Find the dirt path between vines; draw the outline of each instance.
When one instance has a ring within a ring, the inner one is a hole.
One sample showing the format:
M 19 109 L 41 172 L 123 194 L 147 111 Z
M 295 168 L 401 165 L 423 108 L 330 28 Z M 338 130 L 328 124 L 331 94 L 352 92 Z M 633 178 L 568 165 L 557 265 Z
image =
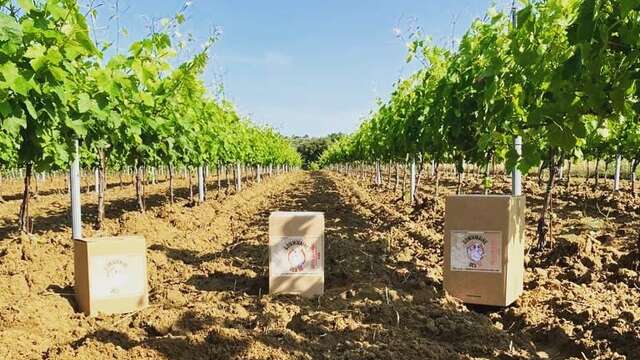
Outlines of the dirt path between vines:
M 105 225 L 104 234 L 137 233 L 147 238 L 150 293 L 150 308 L 133 314 L 89 318 L 74 311 L 72 249 L 67 226 L 48 228 L 32 238 L 12 235 L 0 242 L 0 281 L 10 285 L 0 289 L 0 358 L 95 359 L 117 358 L 184 359 L 388 359 L 535 358 L 545 350 L 551 356 L 574 355 L 578 348 L 556 349 L 553 339 L 535 339 L 523 331 L 522 313 L 518 311 L 475 308 L 473 312 L 456 300 L 446 296 L 442 289 L 441 252 L 442 208 L 431 214 L 423 212 L 418 221 L 375 193 L 363 188 L 348 178 L 326 172 L 300 172 L 278 176 L 252 186 L 238 194 L 212 199 L 194 208 L 158 204 L 145 214 L 114 208 Z M 294 296 L 268 296 L 268 215 L 275 210 L 324 211 L 326 219 L 326 293 L 321 298 L 306 300 Z M 547 309 L 528 296 L 523 308 L 530 312 Z M 40 199 L 39 209 L 64 200 L 53 197 Z M 159 197 L 164 188 L 151 188 L 151 197 Z M 540 334 L 554 337 L 553 333 L 540 330 Z M 9 217 L 0 207 L 0 216 Z

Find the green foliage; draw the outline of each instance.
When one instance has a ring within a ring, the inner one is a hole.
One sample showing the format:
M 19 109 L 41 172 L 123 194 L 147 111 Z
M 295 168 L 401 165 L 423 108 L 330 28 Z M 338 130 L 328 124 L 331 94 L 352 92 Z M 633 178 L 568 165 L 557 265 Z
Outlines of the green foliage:
M 20 1 L 24 15 L 0 13 L 0 62 L 2 66 L 2 80 L 0 84 L 0 100 L 2 104 L 3 119 L 0 146 L 0 158 L 6 165 L 15 155 L 6 155 L 17 150 L 17 160 L 22 164 L 32 163 L 39 169 L 62 168 L 68 163 L 72 138 L 87 134 L 84 125 L 70 118 L 71 108 L 77 105 L 74 95 L 75 81 L 88 59 L 97 55 L 97 49 L 89 38 L 87 24 L 76 3 L 72 1 L 50 0 L 35 4 L 30 1 Z
M 291 138 L 292 143 L 301 156 L 303 161 L 303 166 L 308 169 L 311 165 L 311 164 L 317 161 L 325 150 L 333 143 L 342 137 L 343 135 L 339 133 L 334 133 L 323 137 L 295 136 Z
M 101 153 L 109 165 L 119 169 L 126 166 L 172 164 L 192 167 L 206 164 L 242 162 L 253 165 L 300 165 L 301 159 L 289 142 L 269 128 L 257 128 L 249 120 L 240 118 L 230 103 L 216 100 L 210 96 L 201 78 L 208 61 L 208 52 L 216 39 L 208 39 L 203 50 L 188 61 L 174 68 L 170 63 L 176 53 L 168 33 L 160 31 L 133 43 L 126 55 L 116 55 L 103 65 L 102 55 L 90 37 L 85 18 L 75 0 L 55 0 L 39 1 L 21 0 L 16 3 L 0 2 L 0 113 L 2 121 L 0 129 L 0 167 L 12 167 L 34 164 L 37 170 L 59 169 L 68 167 L 74 140 L 80 140 L 82 162 L 88 166 L 95 166 Z M 184 22 L 185 16 L 179 13 L 175 20 L 177 24 Z
M 516 15 L 517 26 L 513 25 L 509 17 L 492 9 L 484 21 L 475 21 L 463 38 L 456 53 L 433 46 L 426 40 L 418 39 L 409 46 L 409 59 L 420 57 L 426 66 L 407 79 L 398 82 L 388 102 L 381 104 L 375 113 L 361 125 L 357 132 L 331 146 L 321 157 L 320 165 L 354 161 L 403 160 L 420 155 L 425 159 L 434 159 L 436 163 L 453 162 L 459 167 L 465 162 L 485 166 L 493 159 L 506 162 L 508 169 L 517 167 L 525 171 L 545 160 L 556 160 L 560 155 L 579 157 L 607 157 L 620 153 L 632 160 L 638 157 L 638 134 L 640 46 L 640 1 L 547 0 L 526 4 Z M 521 156 L 516 153 L 512 143 L 515 136 L 522 136 L 524 142 Z

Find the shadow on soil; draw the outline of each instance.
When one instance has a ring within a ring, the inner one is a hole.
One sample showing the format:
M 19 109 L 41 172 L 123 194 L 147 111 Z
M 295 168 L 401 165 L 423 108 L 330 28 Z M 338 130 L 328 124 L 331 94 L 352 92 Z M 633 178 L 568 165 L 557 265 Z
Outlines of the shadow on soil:
M 65 207 L 51 209 L 46 211 L 41 215 L 31 217 L 33 226 L 32 232 L 37 235 L 41 235 L 49 231 L 56 232 L 64 231 L 69 229 L 71 221 L 71 211 L 68 203 L 64 203 Z M 116 198 L 111 198 L 111 194 L 107 191 L 105 203 L 105 219 L 117 219 L 130 212 L 139 212 L 137 200 L 134 196 L 125 198 L 120 197 Z M 145 207 L 148 212 L 166 205 L 169 201 L 167 195 L 159 194 L 153 194 L 145 196 Z M 89 203 L 82 206 L 82 219 L 84 223 L 90 226 L 95 223 L 97 214 L 97 203 Z M 0 239 L 6 238 L 13 233 L 18 232 L 18 227 L 16 219 L 6 217 L 2 219 L 2 223 L 7 224 L 0 227 Z M 176 201 L 181 201 L 183 202 L 189 198 L 189 191 L 188 187 L 177 187 L 174 191 Z M 95 198 L 95 193 L 81 195 L 83 198 L 88 197 Z M 216 196 L 217 192 L 213 191 L 209 195 Z M 39 200 L 32 199 L 32 203 Z
M 190 341 L 183 335 L 167 337 L 163 336 L 152 336 L 139 340 L 131 339 L 127 334 L 112 330 L 100 329 L 81 338 L 69 345 L 75 349 L 82 347 L 89 341 L 96 341 L 102 343 L 115 345 L 125 350 L 130 350 L 137 347 L 141 347 L 154 350 L 171 359 L 238 359 L 248 346 L 247 341 L 227 336 L 217 329 L 208 330 L 204 340 L 200 342 Z M 210 318 L 202 319 L 192 312 L 188 311 L 171 327 L 192 333 L 200 331 L 209 327 L 215 322 Z
M 163 251 L 170 257 L 196 268 L 205 263 L 222 258 L 233 259 L 233 266 L 239 270 L 251 269 L 256 274 L 254 278 L 220 271 L 192 276 L 187 283 L 199 290 L 209 292 L 227 292 L 241 300 L 244 292 L 256 300 L 247 309 L 252 320 L 238 327 L 242 335 L 231 337 L 211 319 L 194 325 L 195 320 L 185 313 L 176 324 L 183 327 L 193 326 L 206 335 L 203 341 L 195 341 L 180 337 L 148 337 L 136 342 L 120 332 L 98 330 L 75 342 L 74 348 L 80 347 L 89 339 L 114 344 L 126 349 L 140 346 L 156 350 L 168 357 L 228 359 L 249 357 L 248 349 L 258 343 L 285 353 L 290 358 L 296 358 L 303 354 L 313 357 L 333 355 L 345 358 L 399 358 L 410 359 L 455 358 L 462 356 L 492 357 L 496 352 L 507 353 L 511 351 L 531 350 L 516 338 L 494 326 L 486 316 L 450 305 L 445 301 L 441 285 L 429 280 L 413 261 L 396 261 L 388 254 L 384 233 L 392 228 L 385 224 L 385 213 L 366 212 L 346 187 L 340 188 L 333 178 L 323 173 L 312 173 L 310 177 L 283 194 L 271 197 L 270 208 L 265 208 L 245 225 L 234 244 L 221 251 L 202 255 L 190 251 L 154 245 L 151 250 Z M 259 297 L 267 288 L 268 257 L 267 248 L 267 220 L 270 212 L 275 210 L 308 211 L 324 211 L 326 217 L 325 270 L 326 278 L 325 295 L 314 300 L 289 296 Z M 274 306 L 298 309 L 290 317 L 268 310 Z M 419 280 L 408 283 L 405 276 L 399 276 L 398 269 L 403 269 Z M 417 287 L 421 281 L 429 286 Z

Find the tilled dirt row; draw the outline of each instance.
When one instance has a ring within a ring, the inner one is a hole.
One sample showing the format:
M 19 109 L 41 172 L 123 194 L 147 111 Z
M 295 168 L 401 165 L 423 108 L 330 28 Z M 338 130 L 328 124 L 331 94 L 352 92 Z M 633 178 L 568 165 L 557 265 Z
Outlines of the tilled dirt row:
M 297 173 L 276 178 L 218 202 L 210 201 L 196 208 L 159 206 L 144 214 L 128 211 L 107 221 L 104 232 L 113 234 L 136 233 L 145 235 L 148 242 L 151 307 L 135 314 L 89 318 L 75 312 L 72 294 L 72 250 L 67 228 L 47 230 L 35 237 L 14 237 L 3 241 L 2 276 L 10 286 L 3 293 L 1 350 L 3 358 L 219 358 L 223 359 L 376 358 L 457 358 L 461 356 L 489 356 L 499 351 L 516 351 L 508 335 L 494 328 L 486 317 L 467 311 L 454 301 L 443 296 L 438 284 L 438 269 L 428 265 L 438 260 L 437 246 L 415 258 L 406 248 L 423 248 L 414 237 L 422 237 L 427 243 L 430 234 L 403 224 L 406 219 L 374 206 L 355 185 L 324 173 Z M 272 297 L 267 295 L 267 216 L 272 210 L 315 210 L 327 213 L 327 293 L 319 299 L 305 300 L 294 297 Z M 40 198 L 40 203 L 64 201 L 56 197 Z
M 468 306 L 473 310 L 485 314 L 497 328 L 506 330 L 535 344 L 536 351 L 531 356 L 562 359 L 640 359 L 640 201 L 626 192 L 630 184 L 624 183 L 622 192 L 614 193 L 609 183 L 602 182 L 597 189 L 580 177 L 570 183 L 557 184 L 553 202 L 552 239 L 541 253 L 533 250 L 537 246 L 535 234 L 538 215 L 543 203 L 543 188 L 530 178 L 523 184 L 527 195 L 526 238 L 529 244 L 526 257 L 525 292 L 519 301 L 505 309 Z M 416 209 L 404 202 L 398 191 L 393 191 L 393 182 L 378 190 L 360 177 L 359 184 L 367 184 L 367 194 L 373 198 L 373 203 L 381 203 L 408 217 L 412 224 L 436 231 L 435 240 L 441 245 L 445 195 L 454 193 L 457 185 L 450 174 L 441 180 L 438 199 L 433 197 L 435 191 L 433 179 L 424 179 L 419 194 L 423 201 Z M 482 193 L 482 177 L 469 175 L 464 179 L 463 192 Z M 511 187 L 507 177 L 495 176 L 492 193 L 509 193 Z
M 541 257 L 528 257 L 527 292 L 517 304 L 506 309 L 468 307 L 447 296 L 442 289 L 442 200 L 432 200 L 417 210 L 411 210 L 391 192 L 361 187 L 353 178 L 327 172 L 297 173 L 275 177 L 232 196 L 222 195 L 192 209 L 182 203 L 172 206 L 161 203 L 165 185 L 149 188 L 149 197 L 159 199 L 149 212 L 140 214 L 118 204 L 131 204 L 123 198 L 133 197 L 132 192 L 115 193 L 104 234 L 137 233 L 147 237 L 151 307 L 135 314 L 89 318 L 74 311 L 72 248 L 66 224 L 43 227 L 36 237 L 15 236 L 9 230 L 0 244 L 0 281 L 9 285 L 0 289 L 0 358 L 35 358 L 282 359 L 329 358 L 338 359 L 387 358 L 420 359 L 573 357 L 578 358 L 638 357 L 638 291 L 622 280 L 609 281 L 610 272 L 619 270 L 599 267 L 613 251 L 595 239 L 588 248 L 580 239 L 557 240 L 560 249 Z M 326 291 L 323 297 L 307 300 L 290 296 L 269 296 L 267 285 L 268 261 L 268 214 L 275 210 L 325 211 L 326 221 Z M 36 211 L 44 222 L 48 217 L 40 211 L 57 203 L 64 208 L 62 195 L 41 196 Z M 596 269 L 590 279 L 563 278 L 565 266 L 582 276 L 575 262 Z M 12 216 L 7 213 L 15 204 L 4 204 L 0 214 L 8 223 Z M 615 250 L 632 264 L 632 251 Z M 620 321 L 609 328 L 598 325 Z M 537 192 L 531 205 L 536 209 Z M 535 214 L 527 214 L 530 224 Z
M 36 235 L 31 236 L 17 235 L 10 227 L 15 221 L 17 201 L 9 201 L 3 204 L 0 216 L 7 222 L 7 234 L 0 243 L 0 278 L 4 285 L 0 291 L 0 358 L 70 358 L 76 356 L 88 358 L 110 358 L 114 352 L 119 357 L 148 357 L 153 355 L 124 351 L 108 341 L 92 353 L 83 354 L 79 349 L 90 349 L 91 339 L 126 329 L 123 333 L 134 338 L 140 333 L 154 337 L 170 334 L 158 321 L 170 322 L 175 316 L 169 317 L 167 307 L 184 308 L 186 298 L 192 291 L 199 292 L 198 288 L 209 271 L 200 268 L 200 254 L 213 255 L 238 238 L 239 231 L 255 214 L 257 208 L 298 181 L 302 173 L 275 177 L 231 197 L 214 191 L 209 192 L 210 199 L 204 204 L 190 209 L 183 198 L 174 206 L 167 205 L 165 199 L 166 183 L 148 187 L 148 210 L 144 215 L 135 211 L 135 199 L 132 189 L 113 189 L 108 192 L 107 219 L 101 234 L 142 234 L 147 238 L 149 279 L 152 307 L 137 314 L 99 318 L 89 318 L 75 312 L 75 303 L 73 299 L 73 261 L 68 220 L 67 195 L 56 191 L 40 196 L 33 204 Z M 93 205 L 90 196 L 84 196 L 83 210 L 90 214 Z M 86 224 L 85 235 L 90 236 L 98 234 Z M 131 328 L 132 320 L 139 320 L 137 327 Z M 178 192 L 186 197 L 186 190 L 183 186 Z M 52 215 L 47 209 L 59 207 Z M 160 351 L 155 357 L 164 357 Z M 210 293 L 204 289 L 202 295 Z

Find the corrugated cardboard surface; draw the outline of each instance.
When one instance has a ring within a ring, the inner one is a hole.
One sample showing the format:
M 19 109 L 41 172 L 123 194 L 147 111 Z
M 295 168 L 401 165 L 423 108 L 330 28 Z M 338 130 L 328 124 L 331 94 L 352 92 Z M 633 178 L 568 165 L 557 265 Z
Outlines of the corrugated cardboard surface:
M 524 221 L 525 199 L 522 195 L 518 197 L 497 195 L 463 195 L 461 196 L 449 196 L 446 200 L 444 238 L 444 263 L 443 272 L 445 289 L 452 295 L 468 303 L 501 306 L 505 306 L 515 301 L 522 292 L 524 271 Z M 501 232 L 502 246 L 500 254 L 502 262 L 499 272 L 476 271 L 472 270 L 462 271 L 455 271 L 451 269 L 451 255 L 452 235 L 453 231 L 485 232 Z
M 523 195 L 518 197 L 513 197 L 511 202 L 510 227 L 508 254 L 507 271 L 509 275 L 506 280 L 507 282 L 507 288 L 505 305 L 513 303 L 523 293 L 524 273 L 525 235 L 525 218 L 526 200 Z
M 75 297 L 78 304 L 79 310 L 86 314 L 90 314 L 89 280 L 87 249 L 87 242 L 79 240 L 74 240 L 74 261 Z
M 273 212 L 269 219 L 269 256 L 270 260 L 269 275 L 269 293 L 274 294 L 278 293 L 289 294 L 296 294 L 307 297 L 322 295 L 324 290 L 324 214 L 320 212 Z M 303 241 L 307 244 L 314 244 L 317 257 L 317 267 L 313 270 L 303 269 L 300 273 L 276 271 L 275 268 L 282 269 L 282 263 L 290 261 L 281 254 L 281 241 Z
M 148 305 L 148 297 L 145 238 L 139 236 L 121 236 L 117 237 L 91 238 L 74 241 L 74 249 L 75 287 L 76 297 L 80 310 L 88 315 L 94 315 L 98 313 L 112 314 L 136 311 Z M 108 287 L 107 291 L 103 287 Z

